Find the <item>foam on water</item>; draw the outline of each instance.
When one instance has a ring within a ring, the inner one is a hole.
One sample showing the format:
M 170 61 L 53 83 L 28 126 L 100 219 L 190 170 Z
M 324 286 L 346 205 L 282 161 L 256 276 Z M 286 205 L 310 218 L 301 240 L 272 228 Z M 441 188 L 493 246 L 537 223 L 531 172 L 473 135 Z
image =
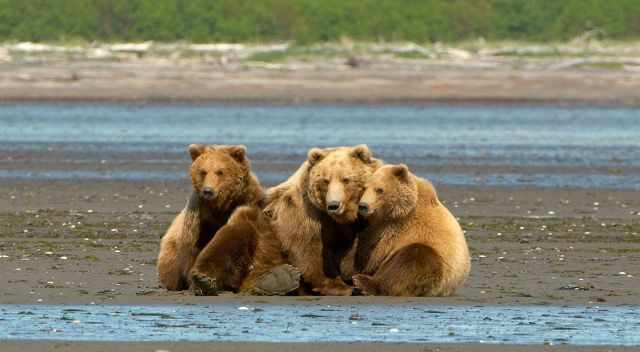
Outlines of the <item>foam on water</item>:
M 350 342 L 355 341 L 433 343 L 478 343 L 604 345 L 640 346 L 640 306 L 594 307 L 520 306 L 449 306 L 427 305 L 340 305 L 302 304 L 285 305 L 261 304 L 246 306 L 227 304 L 211 305 L 158 306 L 104 305 L 0 305 L 0 339 L 24 340 L 117 341 L 245 341 L 278 342 Z

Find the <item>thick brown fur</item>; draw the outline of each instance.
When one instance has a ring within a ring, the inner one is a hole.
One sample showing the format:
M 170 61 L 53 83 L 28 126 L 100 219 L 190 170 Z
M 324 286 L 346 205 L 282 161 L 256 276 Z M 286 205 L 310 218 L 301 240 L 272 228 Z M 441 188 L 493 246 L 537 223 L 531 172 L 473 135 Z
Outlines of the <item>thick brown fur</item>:
M 212 145 L 208 146 L 193 144 L 188 147 L 192 160 L 190 173 L 194 190 L 186 206 L 174 220 L 162 239 L 157 264 L 157 268 L 161 284 L 169 290 L 183 290 L 189 287 L 189 271 L 201 250 L 206 246 L 216 233 L 227 221 L 236 207 L 244 205 L 261 205 L 264 199 L 263 191 L 256 177 L 251 171 L 250 161 L 246 156 L 246 147 L 239 146 Z
M 217 290 L 226 290 L 251 294 L 255 293 L 256 282 L 273 268 L 287 263 L 287 259 L 282 250 L 281 244 L 271 227 L 270 219 L 263 212 L 261 208 L 254 206 L 243 206 L 236 209 L 226 225 L 222 227 L 211 241 L 202 251 L 198 257 L 191 271 L 192 276 L 205 277 L 210 280 L 214 280 Z
M 355 260 L 355 270 L 360 273 L 353 277 L 354 284 L 363 294 L 374 295 L 409 296 L 450 296 L 466 281 L 470 268 L 469 252 L 463 232 L 455 218 L 439 201 L 435 189 L 431 183 L 412 174 L 405 165 L 386 165 L 376 171 L 367 183 L 366 189 L 361 199 L 360 210 L 369 222 L 369 226 L 359 234 Z
M 353 147 L 341 147 L 325 149 L 314 148 L 309 151 L 308 158 L 298 170 L 285 182 L 268 190 L 265 211 L 272 219 L 272 226 L 289 258 L 290 263 L 300 270 L 305 284 L 315 292 L 326 295 L 350 295 L 352 290 L 341 278 L 341 264 L 353 246 L 356 234 L 360 228 L 357 211 L 357 204 L 364 189 L 365 182 L 383 162 L 373 158 L 367 146 L 362 145 Z M 337 210 L 329 212 L 327 206 L 330 201 L 340 204 Z

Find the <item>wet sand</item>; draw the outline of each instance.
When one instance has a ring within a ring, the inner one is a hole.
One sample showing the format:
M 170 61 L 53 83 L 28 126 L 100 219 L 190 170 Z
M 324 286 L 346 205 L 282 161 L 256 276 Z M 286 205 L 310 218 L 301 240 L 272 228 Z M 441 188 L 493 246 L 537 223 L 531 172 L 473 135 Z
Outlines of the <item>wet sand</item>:
M 436 69 L 424 71 L 404 70 L 398 67 L 392 70 L 364 69 L 294 70 L 246 69 L 235 71 L 221 71 L 203 64 L 188 65 L 169 62 L 161 63 L 140 61 L 131 63 L 90 66 L 74 62 L 54 62 L 44 66 L 16 67 L 4 72 L 0 69 L 0 102 L 96 102 L 177 103 L 200 104 L 211 103 L 248 104 L 419 104 L 530 104 L 573 106 L 577 105 L 596 106 L 640 106 L 640 75 L 634 72 L 588 71 L 551 71 L 543 70 L 528 72 L 513 70 L 487 71 L 481 69 L 461 70 Z
M 155 261 L 161 236 L 174 216 L 183 206 L 190 189 L 189 181 L 96 181 L 88 180 L 46 181 L 5 179 L 0 185 L 0 254 L 2 286 L 0 303 L 123 303 L 151 304 L 174 303 L 258 302 L 290 303 L 312 301 L 358 303 L 511 304 L 599 304 L 640 304 L 637 292 L 640 261 L 640 199 L 635 191 L 616 190 L 465 187 L 440 187 L 440 197 L 459 219 L 466 233 L 472 255 L 472 272 L 467 284 L 452 298 L 415 298 L 355 297 L 347 298 L 317 297 L 247 297 L 227 295 L 216 297 L 194 297 L 189 292 L 171 293 L 159 288 L 155 270 Z

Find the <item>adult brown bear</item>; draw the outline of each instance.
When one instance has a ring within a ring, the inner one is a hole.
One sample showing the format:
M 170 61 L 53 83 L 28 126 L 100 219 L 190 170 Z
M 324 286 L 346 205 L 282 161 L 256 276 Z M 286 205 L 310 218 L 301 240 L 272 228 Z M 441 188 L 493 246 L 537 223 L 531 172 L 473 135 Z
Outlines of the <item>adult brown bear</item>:
M 157 268 L 161 284 L 169 290 L 186 290 L 190 284 L 188 274 L 200 251 L 207 245 L 219 228 L 226 224 L 233 211 L 240 205 L 261 205 L 264 199 L 263 191 L 259 182 L 251 170 L 251 166 L 244 146 L 218 145 L 205 145 L 191 144 L 188 149 L 192 161 L 190 173 L 194 190 L 185 207 L 176 217 L 163 237 L 157 262 Z
M 439 201 L 435 189 L 431 183 L 412 174 L 406 165 L 385 165 L 376 171 L 369 181 L 359 204 L 361 214 L 366 217 L 370 224 L 365 230 L 359 233 L 355 259 L 355 270 L 361 273 L 353 276 L 354 286 L 367 295 L 418 296 L 447 296 L 453 294 L 464 282 L 470 270 L 469 252 L 463 232 L 455 218 Z
M 221 228 L 220 233 L 235 234 L 226 236 L 229 240 L 212 241 L 211 246 L 228 247 L 226 250 L 211 248 L 211 253 L 234 253 L 225 259 L 211 260 L 197 266 L 193 276 L 201 292 L 212 294 L 230 284 L 221 277 L 224 272 L 239 273 L 238 279 L 231 284 L 242 291 L 251 292 L 254 279 L 248 279 L 245 283 L 243 277 L 251 277 L 251 271 L 259 267 L 259 273 L 268 272 L 269 263 L 262 263 L 253 253 L 262 253 L 256 245 L 270 243 L 263 236 L 274 239 L 280 247 L 282 256 L 301 273 L 304 286 L 318 293 L 326 295 L 350 295 L 353 289 L 342 280 L 341 265 L 353 247 L 356 234 L 362 227 L 358 220 L 358 203 L 363 192 L 365 182 L 382 163 L 373 157 L 366 145 L 351 147 L 342 147 L 322 149 L 314 148 L 309 151 L 307 159 L 297 171 L 285 182 L 268 190 L 264 212 L 269 218 L 252 216 L 269 224 L 252 224 L 244 223 L 254 221 L 249 215 L 227 225 L 234 229 Z M 285 278 L 294 280 L 299 277 L 298 272 L 290 267 L 281 265 L 279 259 L 270 258 L 277 265 L 275 279 L 266 282 L 279 282 L 285 289 L 292 287 Z M 265 286 L 276 287 L 276 284 L 265 285 L 261 276 L 259 291 L 264 291 Z M 233 237 L 240 237 L 244 240 L 233 241 Z
M 358 202 L 364 190 L 365 182 L 383 163 L 374 157 L 366 144 L 352 147 L 341 147 L 321 149 L 315 147 L 309 151 L 307 159 L 293 176 L 280 185 L 268 190 L 265 212 L 271 216 L 273 228 L 288 255 L 289 262 L 300 270 L 304 283 L 314 292 L 326 295 L 350 295 L 353 289 L 343 281 L 343 277 L 351 275 L 343 275 L 344 262 L 353 246 L 356 234 L 362 227 L 358 214 Z

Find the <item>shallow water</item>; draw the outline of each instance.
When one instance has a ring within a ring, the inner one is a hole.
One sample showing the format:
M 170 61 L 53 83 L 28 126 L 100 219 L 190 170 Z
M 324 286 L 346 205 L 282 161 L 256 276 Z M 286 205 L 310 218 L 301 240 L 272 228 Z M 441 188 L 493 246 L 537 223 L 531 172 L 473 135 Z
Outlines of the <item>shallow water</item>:
M 72 173 L 66 168 L 47 170 L 14 169 L 0 174 L 0 178 L 81 178 L 168 179 L 182 177 L 182 172 L 145 170 L 135 159 L 146 153 L 162 157 L 155 163 L 176 163 L 185 161 L 185 145 L 195 142 L 248 145 L 252 160 L 296 164 L 302 161 L 310 147 L 368 143 L 377 155 L 390 162 L 403 162 L 426 169 L 422 174 L 442 184 L 467 185 L 640 188 L 640 177 L 636 172 L 624 173 L 624 169 L 640 167 L 640 108 L 577 108 L 476 106 L 472 107 L 362 106 L 305 106 L 301 107 L 245 106 L 158 106 L 45 104 L 41 105 L 0 105 L 0 155 L 8 155 L 0 161 L 15 162 L 10 156 L 27 152 L 67 153 L 73 160 L 63 160 L 76 166 L 81 158 L 86 164 L 106 162 L 110 165 L 131 162 L 135 167 L 110 173 L 109 167 Z M 467 166 L 471 171 L 475 166 L 522 167 L 539 167 L 543 172 L 500 171 L 494 175 L 478 178 L 472 171 L 431 173 L 428 169 L 450 165 Z M 547 174 L 548 170 L 559 166 L 580 168 L 575 174 Z M 278 181 L 288 176 L 284 173 L 266 175 Z
M 370 305 L 337 305 L 303 304 L 285 305 L 263 304 L 244 306 L 229 304 L 211 305 L 158 306 L 66 305 L 0 305 L 0 339 L 22 340 L 43 339 L 82 341 L 168 341 L 177 339 L 187 341 L 338 342 L 362 341 L 379 342 L 452 343 L 476 343 L 608 345 L 640 346 L 640 308 L 636 306 L 598 307 L 512 306 Z

